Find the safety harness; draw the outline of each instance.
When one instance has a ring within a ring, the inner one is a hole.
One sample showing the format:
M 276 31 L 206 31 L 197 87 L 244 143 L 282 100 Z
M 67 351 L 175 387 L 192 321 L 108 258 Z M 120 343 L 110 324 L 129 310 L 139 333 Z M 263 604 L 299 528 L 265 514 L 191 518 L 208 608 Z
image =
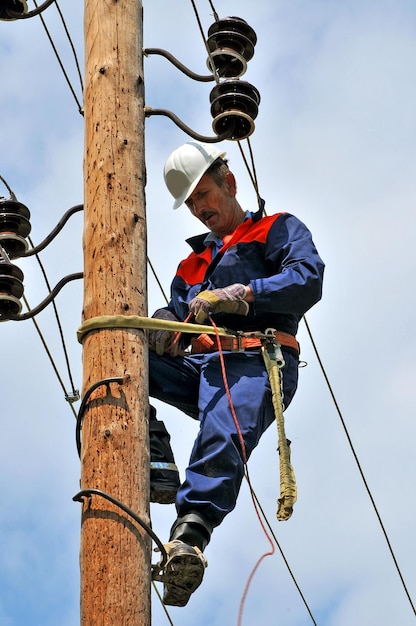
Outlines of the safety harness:
M 249 350 L 255 350 L 262 347 L 264 340 L 264 334 L 260 331 L 250 331 L 246 332 L 238 332 L 233 336 L 216 338 L 204 333 L 191 340 L 191 353 L 212 352 L 221 349 L 226 351 L 239 352 Z M 291 334 L 273 329 L 274 336 L 277 342 L 297 355 L 299 355 L 300 350 L 299 345 L 295 337 Z
M 82 343 L 86 335 L 91 332 L 102 329 L 118 328 L 135 329 L 164 329 L 179 333 L 199 333 L 198 337 L 191 342 L 192 352 L 208 352 L 220 350 L 243 351 L 253 349 L 261 350 L 265 365 L 271 385 L 273 405 L 277 424 L 280 473 L 280 496 L 277 501 L 278 505 L 276 516 L 279 521 L 288 520 L 292 514 L 294 504 L 297 498 L 297 491 L 294 471 L 290 461 L 290 442 L 286 439 L 283 413 L 282 382 L 281 371 L 285 364 L 281 348 L 282 346 L 299 354 L 299 344 L 294 336 L 271 328 L 266 329 L 264 333 L 259 331 L 237 332 L 222 328 L 215 329 L 211 326 L 199 324 L 190 324 L 138 316 L 111 315 L 92 318 L 83 322 L 77 332 L 78 341 Z

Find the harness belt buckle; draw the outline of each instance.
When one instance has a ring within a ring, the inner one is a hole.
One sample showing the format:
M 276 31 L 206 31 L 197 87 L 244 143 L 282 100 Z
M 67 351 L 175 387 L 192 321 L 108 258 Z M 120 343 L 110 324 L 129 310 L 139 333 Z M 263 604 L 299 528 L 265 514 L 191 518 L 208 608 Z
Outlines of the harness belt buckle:
M 280 370 L 284 367 L 285 363 L 282 351 L 281 350 L 281 345 L 278 341 L 276 335 L 277 331 L 273 328 L 267 328 L 264 333 L 264 338 L 265 346 L 268 352 L 271 359 L 275 360 Z
M 241 331 L 237 331 L 236 335 L 232 338 L 231 343 L 231 352 L 244 352 L 244 348 L 242 344 L 242 333 Z

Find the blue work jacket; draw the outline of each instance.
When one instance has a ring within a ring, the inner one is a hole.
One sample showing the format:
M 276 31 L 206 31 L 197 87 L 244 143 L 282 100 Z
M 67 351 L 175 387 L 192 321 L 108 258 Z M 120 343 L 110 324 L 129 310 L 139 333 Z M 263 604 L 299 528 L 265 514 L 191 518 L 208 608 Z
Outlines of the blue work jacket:
M 254 295 L 254 302 L 250 304 L 247 316 L 220 313 L 212 316 L 216 324 L 237 331 L 264 331 L 267 327 L 296 335 L 300 318 L 321 298 L 324 264 L 317 251 L 308 228 L 292 214 L 282 213 L 261 217 L 260 212 L 251 214 L 237 228 L 220 250 L 215 254 L 213 242 L 207 247 L 204 243 L 207 233 L 186 240 L 192 248 L 191 254 L 180 263 L 171 285 L 171 299 L 167 308 L 183 321 L 189 313 L 189 303 L 200 291 L 221 288 L 236 283 L 249 285 Z

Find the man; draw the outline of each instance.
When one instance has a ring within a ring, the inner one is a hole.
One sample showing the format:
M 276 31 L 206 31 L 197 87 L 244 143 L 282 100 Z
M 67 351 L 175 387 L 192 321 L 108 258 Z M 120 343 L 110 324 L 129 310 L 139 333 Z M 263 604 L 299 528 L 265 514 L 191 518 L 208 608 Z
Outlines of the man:
M 190 141 L 170 154 L 164 169 L 165 183 L 175 199 L 174 210 L 185 203 L 189 210 L 209 230 L 205 234 L 189 239 L 192 253 L 180 263 L 171 286 L 171 299 L 168 306 L 155 312 L 153 318 L 182 322 L 192 314 L 189 322 L 208 323 L 213 320 L 217 326 L 244 332 L 264 332 L 270 328 L 275 329 L 285 361 L 282 377 L 284 407 L 288 407 L 297 388 L 299 347 L 295 338 L 299 322 L 304 313 L 321 298 L 324 265 L 304 224 L 287 212 L 264 217 L 261 209 L 253 213 L 243 210 L 236 198 L 236 181 L 225 160 L 225 153 L 214 146 Z M 274 420 L 271 390 L 258 340 L 255 346 L 243 339 L 237 350 L 226 337 L 222 346 L 229 391 L 238 421 L 238 429 L 231 411 L 224 383 L 216 338 L 209 335 L 192 338 L 190 351 L 184 352 L 192 336 L 184 333 L 179 344 L 173 331 L 156 330 L 149 332 L 149 395 L 174 406 L 201 423 L 190 458 L 185 480 L 176 493 L 177 516 L 166 548 L 168 559 L 162 574 L 165 605 L 184 606 L 202 581 L 206 562 L 203 552 L 209 541 L 213 530 L 235 506 L 244 473 L 244 459 L 249 457 L 263 433 Z M 179 480 L 171 451 L 167 451 L 160 465 L 155 465 L 151 475 L 153 501 L 172 502 Z M 157 429 L 161 427 L 152 408 L 151 423 L 151 452 L 157 443 Z M 163 461 L 167 461 L 167 471 L 162 471 Z

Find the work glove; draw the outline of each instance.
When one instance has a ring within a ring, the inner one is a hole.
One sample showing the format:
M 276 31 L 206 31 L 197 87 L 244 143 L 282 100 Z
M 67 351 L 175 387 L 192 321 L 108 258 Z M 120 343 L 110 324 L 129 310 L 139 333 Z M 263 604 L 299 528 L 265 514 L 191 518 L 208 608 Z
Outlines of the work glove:
M 173 343 L 178 332 L 161 329 L 159 330 L 150 330 L 148 334 L 148 339 L 149 349 L 156 352 L 156 354 L 160 356 L 167 352 L 172 357 L 177 356 L 180 351 L 179 345 L 179 341 Z M 171 311 L 162 308 L 157 310 L 152 316 L 152 318 L 177 322 L 179 321 Z
M 189 304 L 190 311 L 195 315 L 195 319 L 197 323 L 202 324 L 208 317 L 210 313 L 225 313 L 243 315 L 247 315 L 249 310 L 249 304 L 242 299 L 247 295 L 247 287 L 239 283 L 237 283 L 226 287 L 210 290 L 206 290 L 199 293 Z

